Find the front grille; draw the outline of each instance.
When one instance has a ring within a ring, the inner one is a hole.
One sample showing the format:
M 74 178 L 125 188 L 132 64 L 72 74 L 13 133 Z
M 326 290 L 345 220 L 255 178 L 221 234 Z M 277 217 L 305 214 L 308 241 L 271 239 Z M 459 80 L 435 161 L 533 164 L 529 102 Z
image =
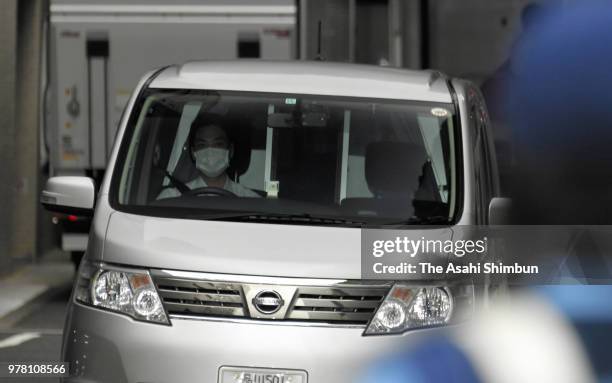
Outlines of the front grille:
M 215 280 L 206 280 L 204 275 L 199 279 L 197 274 L 188 278 L 184 277 L 168 276 L 166 272 L 153 271 L 152 275 L 168 314 L 195 317 L 217 317 L 251 319 L 268 319 L 316 323 L 366 325 L 374 314 L 391 287 L 386 284 L 371 285 L 364 282 L 347 282 L 326 286 L 293 285 L 287 284 L 282 285 L 239 282 L 223 282 Z M 283 299 L 287 310 L 281 310 L 275 315 L 266 316 L 256 312 L 255 306 L 247 300 L 248 292 L 256 293 L 268 290 L 284 291 Z
M 289 311 L 287 318 L 291 320 L 297 320 L 350 323 L 359 324 L 366 324 L 370 319 L 384 298 L 389 288 L 387 287 L 371 287 L 367 288 L 359 287 L 345 287 L 341 288 L 327 287 L 300 287 L 297 292 L 295 300 Z
M 213 316 L 223 316 L 244 317 L 246 313 L 243 297 L 241 293 L 241 286 L 237 284 L 224 283 L 168 278 L 156 278 L 155 281 L 164 305 L 169 314 L 195 315 L 202 316 L 210 315 Z

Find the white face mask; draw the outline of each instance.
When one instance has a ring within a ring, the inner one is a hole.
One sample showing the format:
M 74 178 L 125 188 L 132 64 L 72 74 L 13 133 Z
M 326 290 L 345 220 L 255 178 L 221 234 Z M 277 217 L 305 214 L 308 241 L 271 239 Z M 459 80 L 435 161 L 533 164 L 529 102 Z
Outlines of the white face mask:
M 203 172 L 207 176 L 213 178 L 222 174 L 229 166 L 229 150 L 220 148 L 205 148 L 197 151 L 194 154 L 196 162 L 196 168 Z

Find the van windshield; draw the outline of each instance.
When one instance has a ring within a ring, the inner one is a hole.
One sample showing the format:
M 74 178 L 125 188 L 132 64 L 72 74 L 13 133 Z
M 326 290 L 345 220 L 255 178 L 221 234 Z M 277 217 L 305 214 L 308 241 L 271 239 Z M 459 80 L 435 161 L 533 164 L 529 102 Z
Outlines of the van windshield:
M 323 96 L 191 90 L 168 90 L 150 89 L 142 96 L 130 120 L 120 151 L 111 189 L 111 202 L 115 208 L 140 214 L 201 219 L 244 219 L 281 222 L 291 220 L 301 224 L 376 224 L 450 222 L 456 209 L 456 181 L 454 108 L 452 104 Z

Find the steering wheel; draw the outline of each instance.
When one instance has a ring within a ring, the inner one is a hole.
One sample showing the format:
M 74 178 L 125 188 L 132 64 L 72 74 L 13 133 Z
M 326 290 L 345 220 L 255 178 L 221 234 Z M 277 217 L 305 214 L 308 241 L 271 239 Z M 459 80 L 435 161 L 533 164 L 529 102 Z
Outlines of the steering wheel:
M 204 186 L 190 190 L 182 194 L 185 196 L 197 196 L 206 195 L 224 197 L 238 197 L 237 195 L 230 191 L 223 188 L 215 187 Z

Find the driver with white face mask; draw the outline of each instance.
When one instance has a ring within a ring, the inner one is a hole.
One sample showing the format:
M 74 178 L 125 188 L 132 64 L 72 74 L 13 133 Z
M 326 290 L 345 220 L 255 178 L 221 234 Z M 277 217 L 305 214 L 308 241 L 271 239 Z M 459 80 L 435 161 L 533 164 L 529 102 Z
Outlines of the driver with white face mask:
M 225 130 L 217 123 L 205 123 L 195 127 L 189 142 L 192 159 L 199 174 L 196 178 L 186 183 L 187 187 L 192 190 L 204 188 L 211 188 L 222 189 L 228 192 L 228 195 L 234 195 L 240 197 L 261 197 L 257 193 L 233 181 L 227 176 L 226 171 L 229 166 L 229 162 L 233 155 L 233 147 Z M 157 199 L 180 196 L 182 193 L 175 188 L 167 188 L 160 193 Z M 202 195 L 225 195 L 215 192 L 210 194 L 203 189 Z

